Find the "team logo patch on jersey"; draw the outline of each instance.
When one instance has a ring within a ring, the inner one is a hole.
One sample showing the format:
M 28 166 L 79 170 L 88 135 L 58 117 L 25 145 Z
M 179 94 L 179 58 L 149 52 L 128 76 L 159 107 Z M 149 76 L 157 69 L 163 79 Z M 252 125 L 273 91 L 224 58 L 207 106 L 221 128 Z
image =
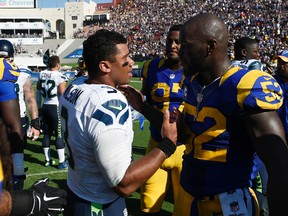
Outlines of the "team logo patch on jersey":
M 121 112 L 125 107 L 126 109 L 126 104 L 120 100 L 111 100 L 109 101 L 108 101 L 101 106 L 105 107 L 105 108 L 110 110 L 113 111 L 117 116 L 119 112 Z
M 99 109 L 91 116 L 96 119 L 97 119 L 102 122 L 106 125 L 111 125 L 115 123 L 115 121 L 118 121 L 118 123 L 123 125 L 127 120 L 129 116 L 129 111 L 127 108 L 127 104 L 120 100 L 117 100 L 113 99 L 115 100 L 110 100 L 102 104 L 102 105 L 101 109 Z M 124 112 L 122 111 L 126 109 L 126 111 Z

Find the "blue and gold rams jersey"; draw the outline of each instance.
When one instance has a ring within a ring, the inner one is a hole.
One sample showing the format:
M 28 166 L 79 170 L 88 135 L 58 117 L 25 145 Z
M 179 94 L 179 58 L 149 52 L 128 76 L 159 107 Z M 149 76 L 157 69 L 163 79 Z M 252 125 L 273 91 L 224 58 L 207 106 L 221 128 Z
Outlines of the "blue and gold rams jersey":
M 173 71 L 167 67 L 165 63 L 165 59 L 156 58 L 148 61 L 144 64 L 143 71 L 143 76 L 146 80 L 146 101 L 155 108 L 163 112 L 168 109 L 172 112 L 174 107 L 178 108 L 182 112 L 183 108 L 184 90 L 181 88 L 183 80 L 183 68 L 177 71 Z M 162 139 L 160 131 L 156 129 L 153 125 L 150 125 L 151 137 L 160 142 Z
M 14 84 L 17 80 L 19 76 L 20 72 L 20 71 L 17 66 L 13 63 L 10 62 L 3 58 L 0 58 L 0 102 L 6 101 L 7 100 L 11 100 L 17 98 L 17 95 L 15 91 L 15 84 Z
M 5 81 L 16 82 L 20 74 L 20 71 L 18 67 L 12 62 L 10 62 L 3 58 L 0 58 L 0 82 Z
M 200 76 L 189 77 L 184 81 L 185 97 L 184 117 L 185 121 L 186 131 L 189 138 L 186 146 L 181 177 L 181 184 L 186 191 L 194 196 L 213 195 L 239 188 L 250 186 L 250 179 L 253 163 L 253 156 L 255 152 L 241 117 L 253 110 L 276 110 L 282 105 L 282 91 L 276 80 L 270 75 L 262 71 L 242 69 L 239 67 L 232 67 L 223 75 L 207 86 L 201 86 Z

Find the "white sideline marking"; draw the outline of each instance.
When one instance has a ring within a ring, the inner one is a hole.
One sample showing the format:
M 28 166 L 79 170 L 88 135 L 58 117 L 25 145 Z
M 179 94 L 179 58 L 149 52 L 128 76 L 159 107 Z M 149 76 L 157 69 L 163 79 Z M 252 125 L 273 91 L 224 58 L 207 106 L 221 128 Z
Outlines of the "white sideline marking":
M 53 171 L 49 172 L 39 173 L 28 174 L 25 176 L 29 177 L 32 176 L 47 175 L 57 173 L 67 172 L 69 170 L 61 170 L 57 171 Z

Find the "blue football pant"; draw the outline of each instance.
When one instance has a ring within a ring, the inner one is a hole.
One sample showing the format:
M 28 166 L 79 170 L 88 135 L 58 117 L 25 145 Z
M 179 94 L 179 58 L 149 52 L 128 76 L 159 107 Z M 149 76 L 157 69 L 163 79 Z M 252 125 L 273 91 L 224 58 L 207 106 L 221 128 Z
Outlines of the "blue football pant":
M 62 134 L 61 120 L 59 112 L 59 107 L 56 105 L 50 105 L 44 104 L 42 107 L 42 114 L 44 126 L 44 136 L 42 142 L 42 147 L 50 147 L 50 143 L 51 137 L 54 133 L 55 137 L 55 143 L 56 149 L 62 149 L 64 148 L 63 133 Z

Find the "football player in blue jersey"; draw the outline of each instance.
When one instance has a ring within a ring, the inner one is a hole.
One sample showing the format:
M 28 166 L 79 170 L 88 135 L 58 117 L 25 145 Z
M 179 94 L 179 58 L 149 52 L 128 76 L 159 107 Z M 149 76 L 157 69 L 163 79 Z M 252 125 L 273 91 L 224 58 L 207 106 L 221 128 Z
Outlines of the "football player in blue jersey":
M 28 190 L 9 191 L 12 187 L 11 183 L 10 152 L 10 145 L 12 150 L 12 160 L 14 158 L 13 154 L 23 154 L 23 140 L 19 106 L 14 84 L 17 80 L 19 75 L 19 70 L 11 60 L 7 60 L 7 56 L 12 59 L 14 51 L 13 46 L 8 40 L 0 40 L 0 119 L 1 117 L 0 126 L 0 215 L 25 215 L 56 214 L 62 212 L 66 202 L 65 200 L 66 192 L 62 190 L 53 188 L 48 186 L 48 179 L 44 179 L 37 182 Z M 18 171 L 22 170 L 24 174 L 24 166 L 22 167 L 16 167 Z M 9 190 L 2 189 L 6 182 L 6 188 Z M 13 169 L 15 168 L 14 159 L 13 162 Z M 23 157 L 21 157 L 23 163 Z M 17 160 L 19 161 L 19 156 Z
M 265 164 L 269 175 L 268 192 L 268 203 L 271 215 L 280 215 L 287 211 L 287 195 L 288 189 L 287 184 L 283 186 L 282 182 L 288 180 L 288 153 L 287 145 L 282 126 L 276 111 L 282 105 L 282 91 L 276 81 L 268 74 L 255 70 L 251 71 L 232 66 L 227 54 L 227 46 L 228 36 L 227 29 L 223 21 L 211 14 L 201 14 L 193 17 L 185 23 L 180 35 L 181 48 L 180 57 L 185 70 L 189 76 L 187 80 L 187 95 L 184 111 L 184 118 L 189 137 L 183 163 L 181 178 L 183 196 L 179 195 L 179 201 L 191 201 L 191 212 L 197 212 L 201 215 L 211 215 L 221 212 L 225 215 L 237 214 L 252 215 L 257 215 L 257 207 L 253 201 L 254 197 L 252 192 L 247 188 L 251 186 L 250 177 L 253 164 L 253 157 L 255 150 Z M 184 215 L 183 210 L 179 208 L 175 210 L 175 215 Z M 186 195 L 188 199 L 183 199 Z
M 250 70 L 254 70 L 254 69 L 263 71 L 263 65 L 259 59 L 260 57 L 259 47 L 258 42 L 254 39 L 247 37 L 243 37 L 239 39 L 234 43 L 234 54 L 235 58 L 232 62 L 233 65 L 237 65 L 243 68 L 246 68 Z
M 178 138 L 185 138 L 186 149 L 184 154 L 180 182 L 182 186 L 176 201 L 174 209 L 174 215 L 179 216 L 197 215 L 202 216 L 225 215 L 259 215 L 259 208 L 255 194 L 250 188 L 254 154 L 257 153 L 267 168 L 269 179 L 267 193 L 270 216 L 285 215 L 288 211 L 288 171 L 288 150 L 284 130 L 277 112 L 283 101 L 283 93 L 277 81 L 270 75 L 258 70 L 251 71 L 232 65 L 227 53 L 228 39 L 228 32 L 224 22 L 216 16 L 208 13 L 192 16 L 184 25 L 180 32 L 180 57 L 186 78 L 184 83 L 185 97 L 185 104 L 182 118 L 183 122 L 178 125 Z M 159 120 L 160 113 L 141 100 L 139 93 L 132 87 L 121 88 L 131 105 L 151 121 Z
M 88 72 L 88 80 L 69 85 L 60 99 L 60 110 L 69 163 L 67 184 L 69 189 L 67 205 L 64 215 L 71 216 L 80 216 L 103 215 L 109 216 L 120 215 L 128 215 L 124 197 L 129 195 L 140 187 L 158 169 L 165 159 L 173 154 L 176 148 L 177 132 L 176 123 L 169 123 L 169 112 L 165 112 L 162 131 L 162 140 L 154 150 L 138 160 L 132 161 L 132 143 L 134 134 L 130 107 L 124 95 L 116 89 L 117 86 L 129 83 L 132 73 L 134 62 L 130 57 L 127 42 L 124 36 L 116 32 L 102 29 L 98 31 L 83 42 L 83 55 Z
M 235 66 L 239 66 L 246 69 L 251 70 L 259 70 L 263 71 L 263 66 L 259 59 L 260 57 L 260 53 L 258 43 L 256 40 L 248 37 L 243 37 L 235 41 L 234 48 L 235 59 L 231 62 Z M 253 182 L 252 187 L 256 193 L 260 208 L 262 212 L 267 211 L 266 201 L 267 185 L 268 177 L 267 172 L 263 163 L 255 153 L 254 163 L 254 167 L 251 176 Z
M 166 110 L 173 111 L 173 108 L 177 108 L 182 111 L 183 107 L 184 92 L 181 86 L 184 79 L 182 66 L 180 62 L 179 53 L 180 45 L 179 36 L 182 25 L 173 25 L 169 30 L 167 34 L 166 45 L 166 58 L 156 58 L 149 60 L 144 64 L 142 72 L 143 78 L 142 90 L 141 91 L 146 98 L 147 103 L 154 107 L 162 112 Z M 179 143 L 175 152 L 171 157 L 167 158 L 153 176 L 145 182 L 141 188 L 141 210 L 143 211 L 143 215 L 147 214 L 152 215 L 159 215 L 164 200 L 169 188 L 172 188 L 174 197 L 177 197 L 180 186 L 180 174 L 182 166 L 182 157 L 186 146 Z M 161 135 L 161 131 L 152 124 L 150 124 L 150 138 L 146 152 L 147 154 L 156 147 L 162 139 Z
M 38 138 L 40 133 L 40 127 L 38 118 L 38 112 L 36 102 L 34 95 L 34 91 L 32 87 L 31 82 L 29 79 L 29 75 L 25 73 L 21 73 L 17 66 L 13 63 L 14 53 L 14 48 L 10 41 L 4 40 L 0 40 L 0 56 L 7 61 L 3 61 L 4 70 L 8 71 L 13 69 L 13 73 L 17 75 L 17 79 L 15 85 L 15 89 L 18 96 L 20 108 L 20 113 L 22 125 L 22 131 L 23 137 L 19 144 L 15 144 L 17 149 L 12 148 L 13 171 L 14 183 L 13 189 L 16 190 L 23 189 L 25 177 L 24 170 L 24 156 L 22 148 L 26 144 L 27 140 L 26 132 L 29 124 L 28 117 L 25 118 L 26 114 L 26 107 L 24 99 L 25 98 L 32 118 L 31 123 L 32 127 L 31 134 L 32 139 Z M 38 126 L 38 130 L 34 128 Z M 13 128 L 15 125 L 13 122 Z M 22 144 L 22 140 L 24 141 Z
M 14 118 L 14 116 L 9 114 L 14 111 L 16 116 L 20 113 L 19 109 L 19 105 L 15 106 L 15 100 L 18 104 L 18 98 L 13 98 L 13 100 L 9 100 L 3 104 L 0 111 L 2 115 L 1 117 L 4 123 L 8 129 L 8 138 L 11 144 L 11 152 L 13 168 L 13 177 L 15 180 L 15 188 L 22 188 L 25 177 L 24 168 L 24 146 L 22 128 L 21 124 L 19 125 L 18 118 Z M 14 97 L 14 94 L 17 96 L 16 93 L 11 93 L 16 91 L 9 88 L 15 88 L 15 83 L 19 77 L 20 71 L 13 61 L 14 57 L 14 48 L 11 42 L 7 40 L 0 40 L 0 50 L 1 66 L 0 77 L 2 81 L 2 91 L 6 91 L 11 94 L 8 98 L 4 98 L 3 101 L 10 99 L 10 97 Z M 5 81 L 11 81 L 9 82 L 3 82 Z M 16 185 L 19 183 L 18 187 Z
M 83 76 L 87 77 L 88 76 L 88 72 L 87 72 L 85 63 L 82 55 L 78 60 L 77 62 L 78 66 L 78 72 L 76 76 L 74 77 L 77 78 Z

